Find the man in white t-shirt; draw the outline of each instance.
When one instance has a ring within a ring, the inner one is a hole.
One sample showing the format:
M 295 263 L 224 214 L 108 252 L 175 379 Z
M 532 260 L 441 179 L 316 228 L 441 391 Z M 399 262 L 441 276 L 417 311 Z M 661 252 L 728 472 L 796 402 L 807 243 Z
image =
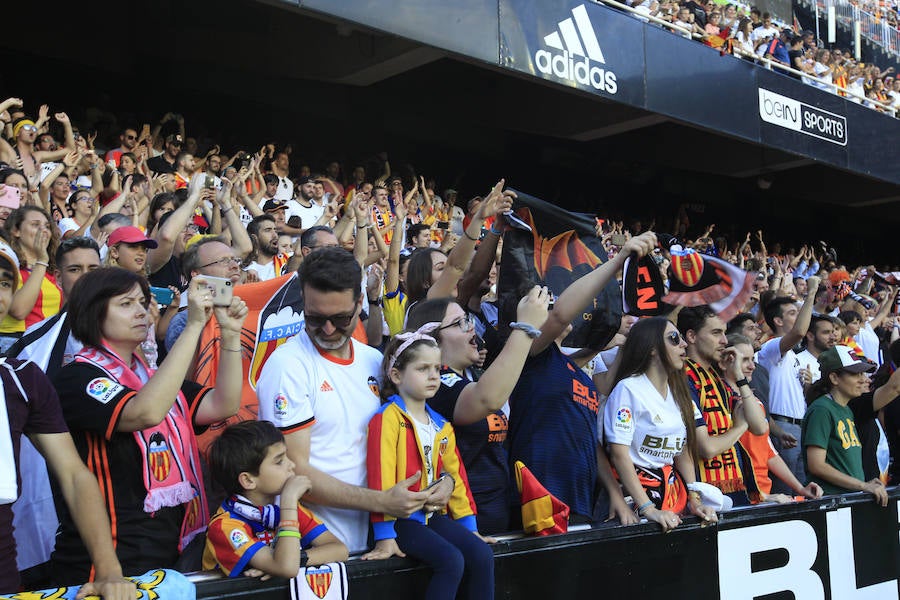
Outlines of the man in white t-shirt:
M 319 223 L 319 219 L 323 216 L 325 209 L 324 197 L 316 199 L 315 194 L 316 178 L 309 176 L 300 178 L 298 190 L 299 196 L 297 200 L 297 205 L 288 217 L 295 215 L 299 216 L 301 220 L 300 228 L 301 232 L 315 225 L 320 224 L 324 225 L 328 223 Z
M 836 332 L 832 318 L 827 316 L 812 315 L 810 326 L 805 336 L 806 340 L 806 349 L 797 355 L 801 370 L 807 370 L 810 375 L 809 381 L 810 385 L 819 380 L 821 376 L 818 358 L 820 353 L 833 347 L 837 342 Z
M 802 421 L 805 413 L 804 385 L 809 383 L 800 379 L 808 379 L 808 372 L 801 370 L 800 363 L 793 349 L 805 336 L 809 328 L 815 296 L 820 284 L 820 278 L 813 276 L 807 279 L 809 290 L 806 299 L 799 311 L 794 300 L 784 297 L 775 298 L 764 307 L 765 320 L 776 336 L 762 345 L 757 355 L 758 362 L 769 370 L 769 403 L 770 417 L 776 421 L 787 436 L 772 439 L 776 449 L 798 480 L 805 483 L 807 479 L 798 442 L 800 438 Z M 774 482 L 773 491 L 780 493 L 792 493 L 787 487 L 781 488 L 780 482 Z M 794 437 L 793 443 L 787 435 Z
M 260 419 L 270 420 L 284 433 L 289 457 L 296 465 L 296 472 L 312 479 L 312 489 L 302 498 L 353 553 L 367 549 L 368 512 L 381 512 L 404 518 L 426 506 L 443 506 L 449 498 L 454 482 L 443 482 L 430 491 L 412 492 L 407 488 L 420 478 L 418 474 L 385 491 L 367 489 L 366 446 L 368 422 L 380 405 L 379 397 L 381 353 L 351 338 L 362 308 L 362 270 L 352 254 L 340 248 L 326 247 L 309 254 L 302 263 L 299 275 L 303 288 L 305 322 L 303 331 L 278 348 L 269 358 L 260 374 L 257 390 Z

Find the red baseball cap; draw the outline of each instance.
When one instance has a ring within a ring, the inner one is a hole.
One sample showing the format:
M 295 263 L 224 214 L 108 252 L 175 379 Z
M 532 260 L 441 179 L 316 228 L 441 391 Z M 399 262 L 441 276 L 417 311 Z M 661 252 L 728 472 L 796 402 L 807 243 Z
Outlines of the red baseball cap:
M 111 247 L 123 242 L 131 244 L 135 244 L 140 243 L 144 245 L 148 248 L 158 248 L 158 243 L 154 240 L 147 237 L 139 228 L 132 226 L 125 226 L 116 229 L 110 235 L 107 242 L 107 246 Z

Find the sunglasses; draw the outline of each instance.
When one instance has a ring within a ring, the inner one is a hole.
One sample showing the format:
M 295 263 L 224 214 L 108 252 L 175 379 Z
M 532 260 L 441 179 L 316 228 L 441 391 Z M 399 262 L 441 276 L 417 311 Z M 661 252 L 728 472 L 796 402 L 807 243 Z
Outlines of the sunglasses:
M 134 135 L 125 135 L 126 139 L 130 140 L 134 140 L 138 138 Z
M 356 311 L 350 313 L 330 315 L 326 316 L 318 315 L 305 314 L 305 321 L 307 325 L 314 329 L 320 329 L 324 326 L 326 322 L 330 322 L 336 329 L 343 330 L 347 330 L 356 314 Z
M 38 128 L 34 125 L 27 124 L 29 125 L 22 125 L 21 129 L 28 132 L 36 132 Z
M 474 319 L 471 315 L 467 315 L 447 325 L 441 327 L 436 330 L 439 331 L 456 326 L 464 333 L 472 330 L 474 326 Z
M 681 335 L 678 331 L 673 331 L 665 335 L 666 341 L 671 345 L 676 347 L 680 345 L 683 339 Z

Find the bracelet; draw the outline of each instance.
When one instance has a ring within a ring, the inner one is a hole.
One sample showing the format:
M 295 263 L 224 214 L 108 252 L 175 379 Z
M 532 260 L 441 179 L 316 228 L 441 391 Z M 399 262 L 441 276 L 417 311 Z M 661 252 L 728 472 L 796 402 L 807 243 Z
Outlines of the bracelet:
M 234 352 L 238 353 L 242 352 L 242 349 L 240 348 L 237 349 L 221 348 L 221 351 L 230 352 Z
M 49 268 L 49 264 L 47 262 L 41 261 L 36 261 L 32 264 L 35 266 L 39 265 L 43 266 L 48 269 Z
M 284 528 L 292 527 L 299 530 L 299 522 L 296 520 L 288 520 L 282 519 L 279 524 L 279 531 L 286 529 Z
M 232 210 L 232 207 L 230 206 L 223 209 L 221 209 L 221 213 L 224 214 Z
M 744 386 L 748 386 L 749 388 L 749 382 L 746 378 L 742 378 L 742 379 L 736 381 L 736 385 L 739 387 Z
M 299 539 L 303 537 L 301 535 L 298 531 L 281 530 L 280 529 L 276 535 L 276 538 L 288 537 L 297 538 Z
M 382 299 L 379 297 L 374 300 L 370 298 L 368 301 L 368 304 L 374 306 L 381 306 L 382 304 Z
M 654 505 L 655 504 L 651 501 L 649 500 L 636 509 L 636 514 L 637 512 L 638 516 L 643 516 L 643 514 L 646 510 Z
M 502 230 L 496 230 L 495 227 L 495 222 L 492 222 L 491 227 L 490 225 L 489 231 L 494 234 L 499 236 L 502 235 Z
M 535 339 L 541 335 L 541 330 L 527 323 L 521 322 L 513 322 L 509 324 L 510 329 L 523 331 L 529 338 Z
M 479 240 L 479 238 L 470 236 L 467 231 L 467 230 L 464 229 L 463 234 L 464 232 L 464 236 L 474 242 L 480 241 Z
M 372 227 L 374 225 L 370 222 L 365 225 L 359 226 L 358 224 L 357 228 L 360 229 L 367 229 Z

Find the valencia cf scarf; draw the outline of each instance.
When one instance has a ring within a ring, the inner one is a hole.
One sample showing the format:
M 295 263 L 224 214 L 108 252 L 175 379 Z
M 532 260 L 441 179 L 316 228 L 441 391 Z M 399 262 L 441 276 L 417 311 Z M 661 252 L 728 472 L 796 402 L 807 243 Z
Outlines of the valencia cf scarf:
M 198 534 L 205 530 L 209 519 L 199 455 L 189 415 L 189 406 L 180 389 L 174 403 L 160 424 L 132 433 L 142 456 L 141 468 L 146 494 L 143 505 L 144 512 L 152 513 L 162 508 L 185 505 L 185 516 L 183 520 L 179 548 L 179 552 Z M 131 357 L 136 363 L 136 371 L 105 344 L 101 349 L 86 347 L 76 354 L 75 361 L 92 365 L 105 372 L 112 381 L 99 378 L 91 382 L 91 386 L 109 386 L 117 383 L 134 390 L 140 390 L 155 372 L 136 353 Z
M 503 234 L 503 250 L 500 269 L 499 294 L 499 330 L 515 319 L 519 299 L 534 285 L 547 286 L 554 297 L 558 297 L 573 282 L 609 260 L 600 240 L 595 234 L 593 217 L 573 213 L 522 192 L 516 191 L 515 217 L 531 228 L 530 232 L 519 226 L 510 228 Z M 573 322 L 573 329 L 562 345 L 579 348 L 604 348 L 619 328 L 622 314 L 619 286 L 614 277 Z
M 668 245 L 671 262 L 668 272 L 668 291 L 657 266 L 649 255 L 639 259 L 630 256 L 626 261 L 623 283 L 623 308 L 629 314 L 637 316 L 650 316 L 666 314 L 671 311 L 672 305 L 687 306 L 709 305 L 712 310 L 726 322 L 739 313 L 752 293 L 753 275 L 728 262 L 713 256 L 701 254 L 692 249 L 683 249 L 675 239 L 665 234 L 658 234 L 664 245 Z
M 719 435 L 733 428 L 733 420 L 731 415 L 730 394 L 727 387 L 718 375 L 710 372 L 692 360 L 685 359 L 685 371 L 690 385 L 699 392 L 700 408 L 707 426 L 707 431 L 710 436 Z M 740 465 L 740 460 L 736 447 L 739 442 L 722 453 L 707 460 L 698 460 L 701 481 L 713 485 L 726 494 L 746 490 Z

